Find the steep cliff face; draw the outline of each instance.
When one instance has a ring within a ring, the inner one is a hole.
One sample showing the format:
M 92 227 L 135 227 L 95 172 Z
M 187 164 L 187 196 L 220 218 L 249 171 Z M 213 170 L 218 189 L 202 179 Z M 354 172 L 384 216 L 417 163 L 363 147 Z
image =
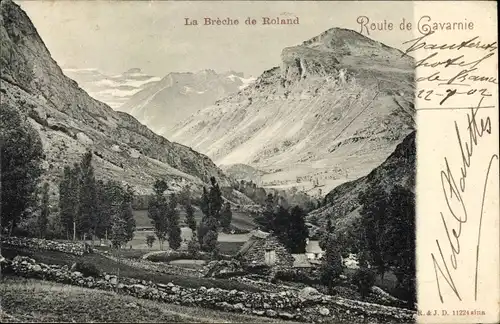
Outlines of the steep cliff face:
M 316 219 L 320 225 L 325 225 L 327 218 L 331 217 L 336 220 L 339 227 L 345 228 L 350 226 L 356 219 L 360 217 L 359 211 L 361 207 L 360 197 L 374 188 L 380 188 L 388 192 L 395 186 L 401 186 L 415 193 L 416 162 L 416 132 L 414 131 L 408 135 L 396 148 L 394 152 L 379 166 L 377 167 L 367 175 L 356 180 L 342 184 L 331 191 L 325 197 L 327 205 L 308 214 L 309 219 Z
M 246 164 L 269 173 L 262 178 L 264 185 L 278 182 L 282 185 L 309 186 L 303 181 L 298 185 L 298 179 L 319 180 L 325 193 L 338 184 L 364 176 L 387 158 L 397 145 L 414 127 L 414 64 L 411 58 L 403 56 L 399 50 L 388 47 L 351 30 L 334 28 L 297 46 L 283 49 L 281 66 L 266 71 L 251 85 L 236 94 L 220 100 L 216 104 L 201 110 L 176 126 L 170 138 L 205 153 L 218 164 Z
M 247 86 L 254 78 L 244 78 L 243 74 L 231 71 L 219 74 L 212 70 L 203 70 L 196 73 L 170 73 L 158 82 L 137 93 L 121 106 L 117 109 L 129 113 L 158 133 L 167 137 L 171 136 L 171 130 L 174 125 L 182 121 L 198 110 L 212 104 L 218 99 L 234 93 Z
M 60 177 L 64 166 L 80 160 L 83 153 L 87 150 L 93 150 L 97 178 L 114 179 L 132 185 L 138 193 L 147 193 L 156 177 L 163 177 L 178 183 L 193 183 L 198 187 L 209 180 L 209 176 L 215 176 L 222 185 L 229 185 L 230 181 L 214 164 L 207 156 L 200 154 L 185 146 L 171 142 L 154 133 L 131 116 L 124 113 L 115 112 L 107 105 L 92 98 L 72 80 L 65 76 L 58 65 L 52 58 L 26 13 L 10 0 L 1 0 L 0 28 L 1 80 L 2 104 L 14 107 L 24 114 L 38 131 L 43 143 L 46 159 L 44 164 L 45 178 L 53 183 Z

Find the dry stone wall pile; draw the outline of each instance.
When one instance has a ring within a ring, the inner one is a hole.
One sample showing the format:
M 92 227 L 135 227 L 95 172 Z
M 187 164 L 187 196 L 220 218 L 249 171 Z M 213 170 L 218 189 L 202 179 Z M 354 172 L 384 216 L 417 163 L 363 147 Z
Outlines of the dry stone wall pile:
M 162 284 L 128 278 L 118 278 L 114 275 L 104 274 L 97 278 L 91 277 L 84 277 L 82 273 L 70 270 L 68 266 L 45 265 L 27 257 L 18 256 L 8 263 L 9 271 L 20 276 L 47 280 L 84 287 L 108 290 L 141 298 L 188 306 L 195 306 L 269 317 L 311 322 L 322 322 L 328 319 L 351 322 L 361 319 L 369 321 L 388 323 L 413 321 L 414 312 L 397 308 L 365 303 L 333 297 L 321 294 L 312 288 L 298 292 L 294 291 L 283 291 L 278 293 L 264 292 L 255 293 L 243 291 L 201 287 L 197 288 L 185 288 L 172 283 Z
M 63 252 L 69 254 L 80 256 L 87 253 L 92 253 L 93 251 L 91 247 L 83 243 L 65 242 L 54 241 L 42 239 L 35 238 L 13 237 L 2 237 L 2 244 L 35 250 L 42 250 Z

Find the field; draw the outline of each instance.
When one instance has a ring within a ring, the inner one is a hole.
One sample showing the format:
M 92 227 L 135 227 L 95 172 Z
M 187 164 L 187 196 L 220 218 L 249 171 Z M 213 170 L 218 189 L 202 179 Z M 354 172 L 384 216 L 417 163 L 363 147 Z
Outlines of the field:
M 248 234 L 233 234 L 219 233 L 218 240 L 220 245 L 221 251 L 225 251 L 224 254 L 229 254 L 229 251 L 237 251 L 242 244 L 247 241 L 250 235 Z M 160 246 L 158 241 L 156 240 L 151 248 L 148 247 L 146 243 L 146 237 L 149 235 L 154 235 L 154 231 L 148 230 L 138 230 L 135 231 L 133 240 L 127 243 L 127 247 L 129 249 L 131 245 L 133 250 L 142 250 L 146 252 L 157 250 L 160 250 Z M 192 235 L 192 231 L 186 227 L 181 227 L 181 236 L 184 241 L 182 244 L 181 248 L 187 248 L 187 243 L 191 239 Z M 164 242 L 163 250 L 168 249 L 168 242 Z
M 114 274 L 126 277 L 166 284 L 170 282 L 185 287 L 198 288 L 202 286 L 209 288 L 219 288 L 231 290 L 233 289 L 251 291 L 255 292 L 260 291 L 258 288 L 234 281 L 223 279 L 202 278 L 178 275 L 161 273 L 146 270 L 128 265 L 121 262 L 117 262 L 99 254 L 89 254 L 79 257 L 61 252 L 47 251 L 33 251 L 21 248 L 13 247 L 2 247 L 2 255 L 7 258 L 12 259 L 17 255 L 28 256 L 40 262 L 47 264 L 66 265 L 70 266 L 77 261 L 85 261 L 94 264 L 101 272 L 105 272 L 109 274 Z
M 0 288 L 0 323 L 13 322 L 122 322 L 137 323 L 141 322 L 200 323 L 222 323 L 247 322 L 254 323 L 271 322 L 286 323 L 278 320 L 199 308 L 174 305 L 145 300 L 109 292 L 53 283 L 44 281 L 15 278 L 6 278 L 1 281 Z
M 255 226 L 252 217 L 246 213 L 238 211 L 233 211 L 232 223 L 231 224 L 237 228 L 245 230 L 252 230 Z M 147 214 L 147 210 L 133 210 L 137 228 L 152 228 L 151 221 Z M 198 225 L 201 220 L 203 215 L 201 211 L 195 208 L 195 219 Z M 181 208 L 179 207 L 181 224 L 184 223 L 185 225 L 186 212 Z

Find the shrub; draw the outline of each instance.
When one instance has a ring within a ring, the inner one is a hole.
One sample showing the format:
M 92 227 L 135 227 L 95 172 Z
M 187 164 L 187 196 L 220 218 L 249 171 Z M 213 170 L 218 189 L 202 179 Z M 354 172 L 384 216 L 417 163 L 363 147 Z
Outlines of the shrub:
M 189 241 L 188 246 L 188 251 L 190 255 L 194 258 L 198 257 L 199 255 L 200 250 L 200 246 L 196 239 L 193 239 Z
M 362 296 L 362 297 L 366 297 L 373 286 L 375 282 L 375 274 L 372 270 L 365 267 L 360 267 L 354 274 L 352 278 L 352 282 L 358 287 L 358 290 Z
M 84 276 L 89 277 L 98 277 L 100 276 L 100 272 L 96 265 L 92 263 L 84 261 L 78 261 L 73 265 L 71 269 L 75 271 L 81 272 Z
M 150 234 L 146 236 L 146 242 L 149 248 L 152 248 L 154 241 L 155 243 L 156 237 L 154 235 Z
M 320 280 L 306 270 L 292 269 L 282 270 L 277 271 L 275 275 L 275 279 L 283 281 L 292 282 L 298 282 L 310 285 L 320 284 Z

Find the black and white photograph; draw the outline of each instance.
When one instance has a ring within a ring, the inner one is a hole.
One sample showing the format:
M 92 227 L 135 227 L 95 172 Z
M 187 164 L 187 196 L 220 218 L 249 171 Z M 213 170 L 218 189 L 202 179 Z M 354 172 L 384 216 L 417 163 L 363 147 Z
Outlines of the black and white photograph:
M 416 135 L 416 60 L 407 49 L 414 33 L 403 29 L 413 18 L 413 2 L 172 1 L 36 1 L 0 0 L 1 75 L 0 132 L 1 159 L 0 322 L 333 323 L 413 323 L 417 317 L 416 220 Z

